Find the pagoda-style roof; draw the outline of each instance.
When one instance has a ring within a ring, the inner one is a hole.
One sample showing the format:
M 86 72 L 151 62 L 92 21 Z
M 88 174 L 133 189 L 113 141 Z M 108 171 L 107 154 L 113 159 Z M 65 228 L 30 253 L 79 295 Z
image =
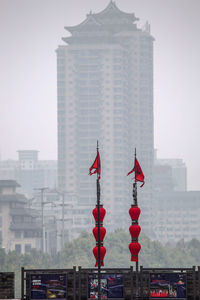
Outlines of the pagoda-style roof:
M 127 18 L 125 19 L 132 21 L 130 22 L 134 22 L 139 19 L 135 17 L 134 13 L 127 13 L 122 11 L 116 6 L 115 2 L 111 0 L 107 7 L 102 11 L 98 13 L 94 13 L 93 15 L 98 21 L 98 19 L 101 20 L 104 18 L 110 18 L 112 16 L 118 16 L 120 18 Z
M 135 29 L 137 25 L 133 24 L 133 23 L 139 19 L 135 17 L 134 13 L 127 13 L 120 10 L 113 1 L 110 1 L 110 2 L 106 8 L 102 11 L 98 13 L 94 13 L 90 12 L 91 13 L 87 14 L 86 19 L 81 23 L 77 25 L 73 26 L 66 26 L 65 29 L 69 31 L 72 34 L 78 35 L 78 33 L 85 32 L 97 31 L 108 32 L 118 32 L 124 26 L 129 29 Z
M 89 28 L 87 27 L 95 28 L 99 28 L 101 27 L 101 23 L 100 23 L 94 18 L 92 14 L 90 14 L 83 22 L 75 26 L 69 26 L 65 27 L 65 29 L 72 33 L 76 31 L 78 31 L 86 29 L 88 30 Z

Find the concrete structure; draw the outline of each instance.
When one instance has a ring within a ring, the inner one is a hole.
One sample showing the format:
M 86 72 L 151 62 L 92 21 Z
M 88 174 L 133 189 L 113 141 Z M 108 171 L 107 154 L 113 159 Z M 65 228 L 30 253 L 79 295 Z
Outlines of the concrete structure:
M 0 180 L 0 229 L 1 247 L 5 249 L 6 252 L 15 250 L 19 253 L 24 253 L 29 252 L 33 248 L 40 249 L 41 231 L 41 227 L 38 223 L 36 219 L 37 217 L 37 213 L 31 209 L 27 209 L 27 200 L 24 195 L 16 192 L 16 188 L 20 187 L 16 181 L 12 180 Z
M 134 150 L 136 146 L 140 163 L 146 177 L 146 183 L 141 192 L 140 201 L 143 211 L 141 221 L 146 229 L 151 228 L 150 206 L 152 195 L 153 143 L 153 39 L 150 33 L 150 28 L 147 23 L 144 30 L 138 29 L 136 25 L 137 19 L 133 13 L 127 13 L 120 10 L 112 0 L 107 7 L 99 13 L 89 13 L 84 21 L 77 26 L 65 27 L 72 35 L 63 39 L 67 44 L 58 47 L 57 52 L 58 117 L 58 183 L 60 189 L 75 194 L 77 201 L 74 211 L 80 211 L 79 221 L 82 229 L 90 229 L 87 221 L 84 227 L 84 216 L 90 216 L 96 202 L 96 189 L 95 176 L 89 177 L 88 170 L 96 155 L 96 143 L 99 139 L 102 168 L 101 189 L 101 198 L 107 210 L 105 221 L 108 230 L 112 230 L 118 227 L 127 227 L 130 222 L 128 210 L 132 201 L 131 191 L 132 187 L 131 180 L 125 176 L 133 166 Z M 77 236 L 80 232 L 80 228 L 73 227 Z
M 57 162 L 52 160 L 38 160 L 38 150 L 19 150 L 18 153 L 18 160 L 12 160 L 0 161 L 0 180 L 10 180 L 8 179 L 16 180 L 21 186 L 22 190 L 27 196 L 32 197 L 34 192 L 33 193 L 34 188 L 46 186 L 50 188 L 55 188 L 57 184 Z

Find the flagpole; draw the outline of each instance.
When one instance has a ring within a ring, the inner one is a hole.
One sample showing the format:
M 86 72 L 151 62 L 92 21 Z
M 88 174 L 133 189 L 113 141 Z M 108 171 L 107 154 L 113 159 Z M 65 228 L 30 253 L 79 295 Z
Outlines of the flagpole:
M 136 174 L 137 176 L 136 167 L 136 147 L 135 149 L 135 155 L 134 162 L 135 176 L 134 180 L 135 178 L 135 180 L 133 184 L 133 196 L 134 204 L 137 205 L 137 185 Z
M 133 184 L 133 195 L 134 205 L 138 206 L 136 205 L 138 204 L 137 202 L 137 182 L 136 177 L 137 173 L 136 166 L 136 147 L 135 150 L 135 157 L 134 162 L 135 176 L 135 180 Z M 138 272 L 138 260 L 136 263 L 136 272 Z
M 101 267 L 100 250 L 101 243 L 100 240 L 100 191 L 99 174 L 99 161 L 97 158 L 97 181 L 96 179 L 97 185 L 97 219 L 98 237 L 98 300 L 101 300 Z M 99 151 L 98 144 L 98 139 L 97 142 L 97 156 L 98 154 L 98 149 Z

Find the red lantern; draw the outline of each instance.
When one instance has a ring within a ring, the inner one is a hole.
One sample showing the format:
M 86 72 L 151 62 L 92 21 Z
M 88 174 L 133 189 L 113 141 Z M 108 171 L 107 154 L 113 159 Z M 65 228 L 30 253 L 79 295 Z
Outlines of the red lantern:
M 138 224 L 133 224 L 135 225 L 131 225 L 129 228 L 130 233 L 132 238 L 138 238 L 139 234 L 140 234 L 141 228 Z
M 138 220 L 138 219 L 140 215 L 140 208 L 137 206 L 132 205 L 130 209 L 129 210 L 129 214 L 132 220 Z
M 100 229 L 100 241 L 103 241 L 106 233 L 106 229 L 105 228 L 101 226 Z M 94 227 L 93 230 L 93 234 L 97 242 L 98 240 L 98 227 Z
M 103 246 L 101 246 L 100 249 L 100 256 L 101 266 L 104 266 L 104 264 L 103 260 L 106 253 L 106 248 Z M 98 246 L 97 246 L 93 248 L 93 253 L 96 260 L 95 268 L 96 267 L 98 266 Z
M 141 245 L 137 242 L 133 242 L 129 244 L 129 249 L 131 253 L 131 261 L 139 262 L 138 261 L 138 254 L 141 248 Z
M 100 222 L 103 222 L 106 212 L 106 211 L 103 207 L 103 205 L 100 205 L 100 210 L 99 208 L 100 212 Z M 98 217 L 97 208 L 98 207 L 94 208 L 92 213 L 93 213 L 94 218 L 97 223 L 98 221 Z

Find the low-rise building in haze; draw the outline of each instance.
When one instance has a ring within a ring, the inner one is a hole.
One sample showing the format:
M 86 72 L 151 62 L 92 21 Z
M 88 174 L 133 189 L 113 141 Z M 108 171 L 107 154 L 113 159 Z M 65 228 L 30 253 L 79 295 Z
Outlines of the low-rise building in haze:
M 41 239 L 41 223 L 37 219 L 38 214 L 33 210 L 27 208 L 27 198 L 22 194 L 17 193 L 16 189 L 20 187 L 20 186 L 16 181 L 12 180 L 0 180 L 0 241 L 1 247 L 5 249 L 6 252 L 15 250 L 19 253 L 23 253 L 30 252 L 31 249 L 40 249 Z
M 154 235 L 153 238 L 163 243 L 171 242 L 175 243 L 181 239 L 188 241 L 194 238 L 200 239 L 200 205 L 199 207 L 200 199 L 200 191 L 187 191 L 187 169 L 185 164 L 182 159 L 162 159 L 155 157 L 153 177 L 154 187 L 154 191 L 152 204 L 152 208 L 155 213 L 152 219 L 152 227 Z
M 57 184 L 57 161 L 53 160 L 38 160 L 38 150 L 19 150 L 18 153 L 18 160 L 6 160 L 0 161 L 0 180 L 11 180 L 9 179 L 16 180 L 21 186 L 22 192 L 26 194 L 27 196 L 32 197 L 34 192 L 34 188 L 43 187 L 55 188 Z
M 171 242 L 175 243 L 180 240 L 188 241 L 194 238 L 200 240 L 200 200 L 200 191 L 186 191 L 182 192 L 172 191 L 167 191 L 163 192 L 156 192 L 154 195 L 154 199 L 152 204 L 155 214 L 153 220 L 153 230 L 155 234 L 155 239 L 163 243 Z

